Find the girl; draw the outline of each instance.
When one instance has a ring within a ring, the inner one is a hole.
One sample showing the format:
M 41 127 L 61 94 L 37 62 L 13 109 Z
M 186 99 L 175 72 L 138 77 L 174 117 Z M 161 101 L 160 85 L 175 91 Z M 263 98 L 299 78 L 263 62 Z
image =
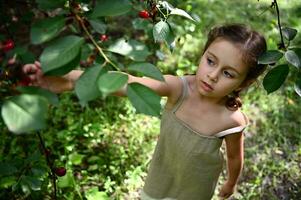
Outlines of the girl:
M 219 196 L 226 199 L 233 193 L 243 166 L 243 131 L 248 124 L 247 118 L 240 109 L 242 104 L 239 98 L 239 93 L 255 81 L 258 76 L 264 71 L 265 67 L 257 63 L 258 58 L 266 49 L 266 43 L 263 36 L 243 25 L 233 24 L 213 28 L 208 35 L 208 40 L 205 46 L 196 74 L 180 77 L 169 75 L 164 76 L 166 82 L 162 82 L 148 78 L 142 78 L 129 75 L 129 83 L 136 82 L 143 84 L 168 99 L 162 116 L 161 131 L 141 196 L 143 200 L 175 199 L 180 200 L 208 200 L 212 198 L 220 174 L 222 170 L 223 158 L 220 149 L 223 139 L 226 144 L 228 177 L 220 191 Z M 33 84 L 43 87 L 55 92 L 61 92 L 73 89 L 74 83 L 83 72 L 76 69 L 63 77 L 47 77 L 43 75 L 38 62 L 23 66 L 24 73 L 32 72 L 29 76 Z M 122 89 L 114 94 L 121 96 L 126 96 L 126 90 Z

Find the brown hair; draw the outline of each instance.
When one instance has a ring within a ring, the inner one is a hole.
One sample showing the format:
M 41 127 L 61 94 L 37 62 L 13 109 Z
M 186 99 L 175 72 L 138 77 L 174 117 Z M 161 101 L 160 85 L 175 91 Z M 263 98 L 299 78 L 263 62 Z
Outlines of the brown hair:
M 208 34 L 208 39 L 206 43 L 203 51 L 203 55 L 207 49 L 212 43 L 214 41 L 218 38 L 222 38 L 234 43 L 241 49 L 243 62 L 249 67 L 248 73 L 242 85 L 245 84 L 243 88 L 245 88 L 249 85 L 246 84 L 249 82 L 251 83 L 255 81 L 257 77 L 263 73 L 266 68 L 266 65 L 258 64 L 258 59 L 261 54 L 265 52 L 267 48 L 266 41 L 263 35 L 257 32 L 242 24 L 229 24 L 227 25 L 219 26 L 212 28 Z M 232 95 L 228 96 L 226 103 L 226 107 L 229 109 L 234 110 L 242 106 L 241 98 L 240 100 L 239 95 L 242 89 L 238 91 L 234 91 Z

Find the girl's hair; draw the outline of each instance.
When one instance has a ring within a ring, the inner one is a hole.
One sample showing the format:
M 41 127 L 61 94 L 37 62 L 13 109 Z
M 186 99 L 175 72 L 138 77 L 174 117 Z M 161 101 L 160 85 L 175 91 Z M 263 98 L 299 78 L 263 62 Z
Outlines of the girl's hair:
M 258 60 L 259 56 L 263 54 L 266 51 L 267 47 L 265 38 L 259 33 L 242 24 L 229 24 L 227 25 L 219 26 L 212 28 L 208 34 L 208 39 L 204 47 L 203 55 L 207 49 L 212 43 L 214 41 L 218 38 L 226 39 L 226 40 L 235 44 L 240 48 L 243 61 L 249 69 L 246 77 L 243 83 L 252 82 L 256 80 L 258 76 L 262 74 L 266 68 L 266 65 L 258 64 Z M 234 91 L 233 94 L 227 97 L 226 106 L 229 109 L 234 110 L 242 106 L 242 103 L 239 97 L 240 90 L 238 91 Z

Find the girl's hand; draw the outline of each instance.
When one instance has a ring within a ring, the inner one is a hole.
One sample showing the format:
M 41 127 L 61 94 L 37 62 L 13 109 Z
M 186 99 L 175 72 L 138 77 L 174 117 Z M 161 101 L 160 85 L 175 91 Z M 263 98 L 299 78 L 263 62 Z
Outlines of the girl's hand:
M 43 72 L 42 71 L 40 62 L 36 61 L 35 62 L 34 64 L 27 64 L 23 66 L 22 70 L 24 74 L 28 76 L 30 80 L 31 81 L 29 85 L 36 86 L 49 90 L 55 93 L 60 93 L 65 91 L 72 90 L 74 86 L 72 81 L 65 77 L 55 76 L 44 76 Z
M 41 69 L 41 65 L 40 62 L 36 61 L 35 62 L 34 64 L 27 64 L 22 67 L 22 70 L 25 75 L 31 80 L 30 85 L 39 86 L 40 86 L 39 83 L 41 83 L 43 78 L 43 73 Z
M 224 199 L 228 198 L 234 193 L 235 189 L 235 185 L 229 184 L 231 183 L 226 182 L 226 184 L 225 182 L 221 189 L 218 196 L 222 199 Z

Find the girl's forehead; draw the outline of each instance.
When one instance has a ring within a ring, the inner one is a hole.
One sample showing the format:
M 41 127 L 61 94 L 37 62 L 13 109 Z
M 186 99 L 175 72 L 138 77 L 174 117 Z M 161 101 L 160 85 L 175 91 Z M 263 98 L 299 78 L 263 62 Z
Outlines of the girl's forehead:
M 246 64 L 244 63 L 243 59 L 241 46 L 239 45 L 224 39 L 220 38 L 213 41 L 204 53 L 207 54 L 213 56 L 221 65 L 231 67 L 242 73 L 247 70 Z

